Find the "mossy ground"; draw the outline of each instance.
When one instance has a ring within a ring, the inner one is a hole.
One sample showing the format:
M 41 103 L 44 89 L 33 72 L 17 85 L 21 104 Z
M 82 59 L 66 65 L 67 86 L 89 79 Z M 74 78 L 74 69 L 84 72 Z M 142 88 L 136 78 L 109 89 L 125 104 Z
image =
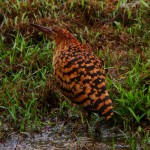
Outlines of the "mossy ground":
M 0 1 L 0 62 L 0 120 L 0 138 L 4 137 L 5 134 L 14 131 L 26 131 L 40 128 L 44 123 L 44 117 L 63 117 L 69 120 L 69 114 L 75 117 L 82 116 L 82 113 L 68 101 L 64 101 L 64 97 L 59 92 L 56 88 L 52 75 L 53 70 L 52 65 L 53 48 L 55 47 L 55 43 L 42 34 L 32 28 L 29 23 L 36 23 L 41 25 L 50 26 L 55 25 L 67 29 L 79 39 L 83 43 L 87 43 L 99 57 L 104 60 L 107 74 L 107 82 L 110 95 L 113 101 L 115 114 L 113 118 L 116 126 L 122 127 L 123 129 L 133 131 L 133 139 L 136 132 L 143 138 L 142 143 L 150 143 L 150 56 L 150 2 L 145 0 L 137 1 L 116 1 L 107 0 L 103 1 L 93 0 L 57 0 L 29 1 L 10 0 L 8 1 Z M 92 119 L 93 124 L 94 124 L 97 117 L 95 114 Z

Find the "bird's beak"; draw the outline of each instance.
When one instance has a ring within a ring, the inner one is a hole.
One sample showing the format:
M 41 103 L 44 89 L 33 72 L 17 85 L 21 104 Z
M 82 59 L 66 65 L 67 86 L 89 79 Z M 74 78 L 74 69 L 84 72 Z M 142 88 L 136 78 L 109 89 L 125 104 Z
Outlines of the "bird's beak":
M 34 24 L 31 23 L 30 25 L 42 32 L 49 35 L 53 37 L 57 36 L 56 35 L 53 31 L 52 28 L 48 28 L 40 25 Z

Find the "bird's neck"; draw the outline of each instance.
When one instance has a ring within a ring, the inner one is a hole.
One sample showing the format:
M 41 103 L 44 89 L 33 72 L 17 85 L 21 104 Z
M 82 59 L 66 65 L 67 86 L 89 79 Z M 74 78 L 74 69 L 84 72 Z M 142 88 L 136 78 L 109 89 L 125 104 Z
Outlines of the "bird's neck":
M 56 53 L 61 52 L 63 52 L 69 50 L 69 48 L 72 48 L 73 50 L 78 49 L 85 51 L 90 51 L 90 47 L 86 45 L 83 44 L 74 37 L 74 38 L 67 39 L 63 40 L 62 39 L 60 40 L 56 40 L 56 46 L 55 51 Z
M 74 46 L 82 45 L 81 42 L 80 43 L 77 39 L 73 38 L 74 39 L 64 39 L 66 40 L 62 39 L 64 40 L 60 39 L 56 40 L 56 46 L 55 51 L 64 51 L 68 50 L 71 45 L 71 47 Z

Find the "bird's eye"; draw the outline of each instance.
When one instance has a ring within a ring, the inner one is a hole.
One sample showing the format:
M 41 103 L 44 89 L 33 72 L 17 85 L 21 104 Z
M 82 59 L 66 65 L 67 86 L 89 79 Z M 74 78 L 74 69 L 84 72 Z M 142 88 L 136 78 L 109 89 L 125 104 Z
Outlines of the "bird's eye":
M 54 33 L 53 31 L 53 36 L 56 37 L 57 37 L 57 33 Z

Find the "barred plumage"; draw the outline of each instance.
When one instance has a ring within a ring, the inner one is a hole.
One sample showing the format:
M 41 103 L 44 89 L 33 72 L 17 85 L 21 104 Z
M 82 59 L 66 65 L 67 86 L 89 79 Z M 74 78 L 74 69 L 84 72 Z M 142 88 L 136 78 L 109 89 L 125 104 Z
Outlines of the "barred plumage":
M 108 92 L 106 88 L 105 75 L 105 73 L 102 61 L 97 57 L 96 57 L 92 51 L 88 46 L 84 45 L 80 42 L 68 31 L 67 30 L 56 27 L 48 28 L 34 24 L 32 24 L 32 26 L 41 31 L 51 36 L 56 42 L 56 47 L 54 51 L 53 61 L 54 75 L 55 78 L 58 86 L 62 93 L 68 98 L 75 103 L 82 105 L 84 108 L 90 112 L 94 112 L 100 114 L 98 115 L 103 116 L 108 119 L 113 115 L 112 108 L 112 102 L 109 96 Z

